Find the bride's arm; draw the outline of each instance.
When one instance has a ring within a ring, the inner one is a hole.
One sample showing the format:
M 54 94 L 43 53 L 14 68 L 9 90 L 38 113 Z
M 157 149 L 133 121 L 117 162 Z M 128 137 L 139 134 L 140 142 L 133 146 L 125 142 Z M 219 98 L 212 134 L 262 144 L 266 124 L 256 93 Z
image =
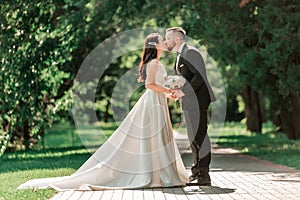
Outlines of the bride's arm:
M 157 92 L 171 93 L 172 91 L 172 90 L 156 84 L 155 81 L 155 76 L 158 69 L 158 61 L 156 60 L 154 60 L 150 62 L 147 67 L 147 75 L 145 83 L 145 87 L 148 89 L 150 89 Z

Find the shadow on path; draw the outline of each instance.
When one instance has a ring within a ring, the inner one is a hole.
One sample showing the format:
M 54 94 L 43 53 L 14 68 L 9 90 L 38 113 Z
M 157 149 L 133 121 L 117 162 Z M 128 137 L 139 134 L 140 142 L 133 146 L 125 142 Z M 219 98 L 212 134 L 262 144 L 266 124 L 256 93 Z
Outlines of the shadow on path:
M 185 190 L 186 194 L 197 194 L 195 193 L 202 194 L 226 194 L 235 192 L 236 189 L 230 188 L 223 188 L 216 186 L 201 186 L 197 188 L 189 187 L 192 189 L 189 189 Z
M 163 188 L 157 189 L 153 189 L 153 191 L 161 191 L 161 189 L 163 193 L 178 195 L 188 195 L 186 196 L 197 194 L 223 194 L 234 193 L 236 189 L 232 188 L 224 188 L 216 186 L 188 186 L 186 187 L 181 187 Z

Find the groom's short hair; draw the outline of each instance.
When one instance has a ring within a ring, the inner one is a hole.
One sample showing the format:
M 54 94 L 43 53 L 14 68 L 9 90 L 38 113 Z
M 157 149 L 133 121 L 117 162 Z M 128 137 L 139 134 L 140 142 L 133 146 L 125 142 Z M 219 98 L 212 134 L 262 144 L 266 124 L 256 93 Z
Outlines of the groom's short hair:
M 166 29 L 166 32 L 173 32 L 182 33 L 180 34 L 184 37 L 182 38 L 185 39 L 186 34 L 185 30 L 180 27 L 173 27 Z

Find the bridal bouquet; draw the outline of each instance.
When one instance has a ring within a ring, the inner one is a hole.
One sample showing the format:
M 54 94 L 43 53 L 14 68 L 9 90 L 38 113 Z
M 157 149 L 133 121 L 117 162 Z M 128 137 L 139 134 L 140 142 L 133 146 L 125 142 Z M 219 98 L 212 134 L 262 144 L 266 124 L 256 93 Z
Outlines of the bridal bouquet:
M 180 90 L 176 90 L 177 89 L 181 89 L 185 83 L 186 81 L 187 80 L 183 77 L 179 75 L 172 75 L 174 76 L 169 76 L 166 78 L 165 85 L 167 87 L 175 90 L 174 92 L 174 96 L 175 94 L 176 98 L 175 100 L 181 100 L 181 99 L 184 95 L 184 93 Z M 177 101 L 176 102 L 177 107 L 179 107 L 179 102 Z
M 165 86 L 172 89 L 181 89 L 184 84 L 185 84 L 186 80 L 185 78 L 179 75 L 174 75 L 172 76 L 168 76 L 166 79 Z

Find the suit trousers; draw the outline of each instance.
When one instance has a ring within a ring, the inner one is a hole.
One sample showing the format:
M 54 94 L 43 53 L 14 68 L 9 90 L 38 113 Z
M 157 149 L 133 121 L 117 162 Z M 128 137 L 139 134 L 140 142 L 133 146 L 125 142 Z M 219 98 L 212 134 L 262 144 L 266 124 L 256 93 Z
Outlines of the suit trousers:
M 202 174 L 199 173 L 204 170 L 208 173 L 210 163 L 211 161 L 211 143 L 207 133 L 207 128 L 208 118 L 207 116 L 208 106 L 199 106 L 199 110 L 197 109 L 192 110 L 186 109 L 184 109 L 184 114 L 188 133 L 188 137 L 190 142 L 192 153 L 193 160 L 193 164 L 191 168 L 192 175 L 193 177 L 197 177 Z

